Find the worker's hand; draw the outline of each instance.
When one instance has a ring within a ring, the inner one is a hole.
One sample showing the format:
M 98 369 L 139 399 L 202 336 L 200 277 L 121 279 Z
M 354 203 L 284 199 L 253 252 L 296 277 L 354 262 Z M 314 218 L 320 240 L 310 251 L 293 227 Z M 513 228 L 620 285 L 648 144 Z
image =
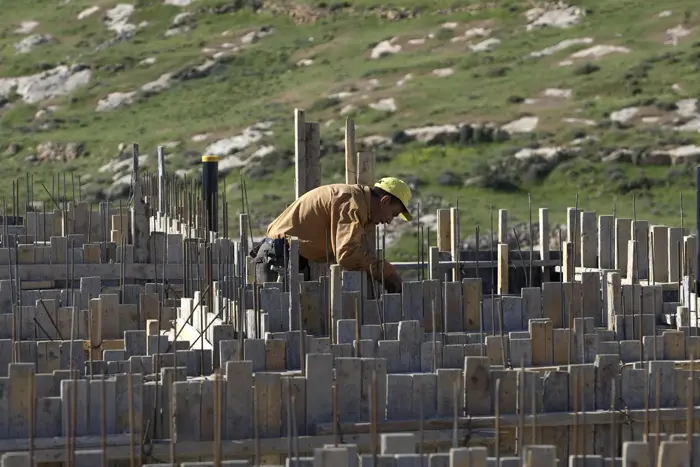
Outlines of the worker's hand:
M 387 293 L 401 293 L 402 289 L 402 280 L 398 273 L 395 270 L 392 274 L 385 278 L 384 285 L 385 289 Z

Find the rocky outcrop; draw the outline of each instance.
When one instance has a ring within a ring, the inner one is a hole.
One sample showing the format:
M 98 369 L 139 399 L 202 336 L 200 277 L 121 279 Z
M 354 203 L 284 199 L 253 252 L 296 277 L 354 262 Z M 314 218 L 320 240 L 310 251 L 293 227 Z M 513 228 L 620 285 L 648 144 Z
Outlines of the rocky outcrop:
M 49 99 L 69 94 L 78 88 L 87 85 L 91 76 L 91 70 L 83 65 L 68 66 L 62 65 L 43 72 L 28 76 L 9 78 L 0 78 L 0 98 L 17 94 L 25 103 L 34 104 Z

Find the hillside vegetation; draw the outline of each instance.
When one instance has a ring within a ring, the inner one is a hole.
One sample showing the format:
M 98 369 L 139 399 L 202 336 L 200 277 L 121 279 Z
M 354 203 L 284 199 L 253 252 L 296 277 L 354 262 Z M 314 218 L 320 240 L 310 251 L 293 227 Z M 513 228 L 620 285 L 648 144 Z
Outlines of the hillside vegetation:
M 631 217 L 634 202 L 637 218 L 680 226 L 680 198 L 684 192 L 685 226 L 694 226 L 694 167 L 700 156 L 700 13 L 696 0 L 576 0 L 568 4 L 530 1 L 413 0 L 324 2 L 307 0 L 139 0 L 132 3 L 107 0 L 7 0 L 0 16 L 0 154 L 4 179 L 0 196 L 11 197 L 10 179 L 28 173 L 48 187 L 57 173 L 80 174 L 80 194 L 92 202 L 126 197 L 131 142 L 139 142 L 144 167 L 154 169 L 156 145 L 166 146 L 168 170 L 196 177 L 201 154 L 219 154 L 232 218 L 241 210 L 241 174 L 245 177 L 254 230 L 258 233 L 293 197 L 293 109 L 305 108 L 307 121 L 321 122 L 323 182 L 343 181 L 343 131 L 346 117 L 355 119 L 359 149 L 376 150 L 378 175 L 403 176 L 415 189 L 414 202 L 424 215 L 426 229 L 434 230 L 434 209 L 460 204 L 462 237 L 473 235 L 477 224 L 488 233 L 490 209 L 508 209 L 511 222 L 528 221 L 528 193 L 536 220 L 538 207 L 549 207 L 551 222 L 563 222 L 566 207 L 578 203 L 583 209 Z M 416 257 L 415 223 L 392 232 L 393 258 Z M 48 199 L 43 189 L 35 189 L 35 200 Z

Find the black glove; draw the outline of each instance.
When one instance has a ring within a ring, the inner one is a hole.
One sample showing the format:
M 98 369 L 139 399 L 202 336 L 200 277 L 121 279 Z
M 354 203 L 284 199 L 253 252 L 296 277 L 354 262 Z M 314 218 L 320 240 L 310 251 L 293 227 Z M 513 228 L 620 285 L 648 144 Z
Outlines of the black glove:
M 386 293 L 401 293 L 402 289 L 402 280 L 398 273 L 385 278 L 384 285 Z

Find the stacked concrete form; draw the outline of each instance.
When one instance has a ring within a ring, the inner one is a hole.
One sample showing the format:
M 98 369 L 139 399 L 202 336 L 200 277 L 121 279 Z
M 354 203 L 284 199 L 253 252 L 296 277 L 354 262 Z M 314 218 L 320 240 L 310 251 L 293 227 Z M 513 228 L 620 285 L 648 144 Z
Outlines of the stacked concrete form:
M 227 215 L 217 232 L 205 228 L 204 204 L 190 182 L 171 177 L 161 165 L 158 175 L 139 173 L 135 145 L 132 196 L 127 206 L 104 202 L 95 207 L 76 199 L 54 209 L 28 212 L 13 226 L 4 214 L 0 250 L 0 454 L 0 466 L 252 466 L 265 465 L 330 467 L 673 466 L 700 466 L 698 359 L 700 355 L 696 285 L 697 236 L 682 229 L 569 208 L 566 234 L 559 251 L 549 251 L 547 240 L 538 251 L 511 250 L 506 243 L 508 212 L 498 210 L 498 229 L 489 233 L 496 245 L 487 251 L 461 251 L 458 209 L 438 210 L 437 245 L 429 247 L 427 264 L 397 264 L 398 268 L 424 267 L 428 278 L 405 282 L 401 294 L 381 294 L 363 272 L 343 271 L 338 265 L 315 265 L 311 282 L 296 274 L 282 275 L 279 282 L 257 284 L 248 252 L 251 242 L 247 214 L 240 214 L 238 238 L 230 238 Z M 306 122 L 297 110 L 297 196 L 320 183 L 318 124 Z M 347 122 L 347 182 L 371 183 L 374 178 L 374 156 L 355 152 L 352 121 Z M 540 208 L 538 231 L 547 238 L 549 212 Z M 290 239 L 290 271 L 298 264 L 298 240 Z M 220 204 L 227 210 L 225 191 Z

